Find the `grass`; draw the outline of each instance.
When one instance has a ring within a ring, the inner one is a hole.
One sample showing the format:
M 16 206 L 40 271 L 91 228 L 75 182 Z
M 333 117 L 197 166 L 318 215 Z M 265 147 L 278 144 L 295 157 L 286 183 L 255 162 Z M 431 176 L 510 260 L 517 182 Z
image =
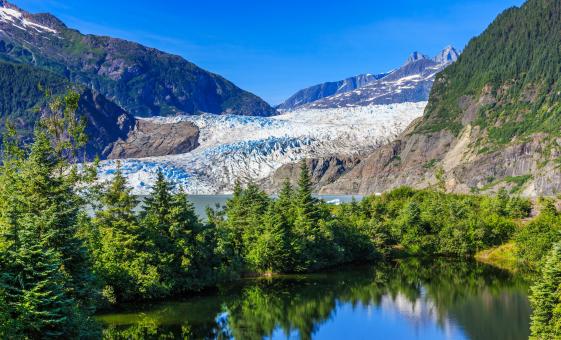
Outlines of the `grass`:
M 512 272 L 517 272 L 519 269 L 518 261 L 515 254 L 516 250 L 516 244 L 512 241 L 507 243 L 490 249 L 483 250 L 479 252 L 475 255 L 475 259 L 480 262 L 487 264 Z

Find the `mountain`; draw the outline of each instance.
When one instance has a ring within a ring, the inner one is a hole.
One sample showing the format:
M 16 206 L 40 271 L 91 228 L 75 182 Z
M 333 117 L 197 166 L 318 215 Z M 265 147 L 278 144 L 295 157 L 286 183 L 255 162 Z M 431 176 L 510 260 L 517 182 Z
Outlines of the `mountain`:
M 524 5 L 506 10 L 479 36 L 471 40 L 459 60 L 437 76 L 427 107 L 422 118 L 416 121 L 395 141 L 371 153 L 356 166 L 331 184 L 323 187 L 322 192 L 353 192 L 366 193 L 379 192 L 404 184 L 420 187 L 432 186 L 437 182 L 436 175 L 441 174 L 448 190 L 459 192 L 494 192 L 502 188 L 529 196 L 557 195 L 561 187 L 561 94 L 561 1 L 529 0 Z
M 96 91 L 83 86 L 75 86 L 70 84 L 67 79 L 51 72 L 29 65 L 17 65 L 0 61 L 0 126 L 4 126 L 6 119 L 16 126 L 19 138 L 25 143 L 32 139 L 34 126 L 44 112 L 46 101 L 44 89 L 49 89 L 53 95 L 61 95 L 71 88 L 77 91 L 80 95 L 77 113 L 80 117 L 85 117 L 87 122 L 86 131 L 90 137 L 86 149 L 87 156 L 91 159 L 97 155 L 104 156 L 110 151 L 114 143 L 120 139 L 125 138 L 134 125 L 135 118 L 123 110 Z
M 434 58 L 430 58 L 425 55 L 418 52 L 412 53 L 407 60 L 404 65 L 394 70 L 381 78 L 366 84 L 353 90 L 323 98 L 309 103 L 302 107 L 310 108 L 323 109 L 341 107 L 363 106 L 375 104 L 380 104 L 378 105 L 408 102 L 416 102 L 427 101 L 436 75 L 457 60 L 459 53 L 452 47 L 447 47 Z
M 222 77 L 204 70 L 179 56 L 168 54 L 136 43 L 104 36 L 86 35 L 69 28 L 60 20 L 49 14 L 31 14 L 4 0 L 0 0 L 0 60 L 32 65 L 63 76 L 73 82 L 83 84 L 102 94 L 128 112 L 136 116 L 167 116 L 181 114 L 197 114 L 204 112 L 219 114 L 230 114 L 268 116 L 276 114 L 276 110 L 256 96 L 239 88 Z
M 277 107 L 281 110 L 294 110 L 300 108 L 313 108 L 324 109 L 341 107 L 360 106 L 375 104 L 385 104 L 426 101 L 429 95 L 435 75 L 458 59 L 459 53 L 454 47 L 448 46 L 435 57 L 431 58 L 419 52 L 413 52 L 402 66 L 390 72 L 375 75 L 367 74 L 357 76 L 336 82 L 329 82 L 313 86 L 299 91 Z
M 348 92 L 363 86 L 374 81 L 385 77 L 388 73 L 383 73 L 375 75 L 369 74 L 364 74 L 348 78 L 344 80 L 333 82 L 327 82 L 306 88 L 297 92 L 277 107 L 279 110 L 292 110 L 298 107 L 318 100 L 327 97 L 337 94 Z

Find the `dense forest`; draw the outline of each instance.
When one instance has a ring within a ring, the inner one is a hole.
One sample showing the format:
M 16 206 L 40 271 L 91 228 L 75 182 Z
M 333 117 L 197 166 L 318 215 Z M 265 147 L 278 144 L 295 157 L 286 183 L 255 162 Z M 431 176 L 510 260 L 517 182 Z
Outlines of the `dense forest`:
M 532 300 L 536 310 L 532 330 L 536 335 L 559 331 L 558 288 L 561 279 L 561 248 L 553 245 L 561 239 L 561 216 L 551 200 L 543 200 L 540 215 L 528 222 L 533 207 L 530 201 L 501 191 L 495 196 L 446 194 L 442 182 L 425 191 L 402 187 L 381 195 L 337 206 L 330 205 L 312 195 L 309 170 L 303 164 L 297 187 L 286 183 L 277 197 L 272 198 L 254 184 L 237 185 L 232 198 L 222 208 L 208 209 L 206 222 L 199 219 L 186 194 L 167 180 L 161 171 L 150 195 L 142 203 L 132 194 L 124 176 L 119 169 L 108 183 L 100 183 L 96 176 L 96 163 L 78 166 L 75 159 L 87 141 L 84 123 L 75 114 L 77 106 L 76 94 L 70 93 L 53 101 L 50 113 L 36 126 L 33 145 L 26 150 L 19 146 L 13 129 L 8 126 L 4 135 L 0 181 L 0 337 L 27 338 L 99 338 L 102 331 L 93 318 L 95 312 L 129 301 L 151 300 L 187 294 L 244 276 L 310 272 L 341 264 L 362 261 L 379 261 L 399 257 L 471 257 L 479 251 L 515 240 L 519 262 L 544 273 L 533 289 Z
M 508 9 L 498 16 L 492 24 L 479 36 L 471 40 L 461 55 L 458 62 L 452 65 L 438 75 L 433 88 L 423 123 L 416 128 L 418 131 L 431 132 L 447 129 L 457 133 L 468 123 L 462 117 L 466 110 L 465 104 L 467 99 L 474 98 L 484 104 L 476 113 L 472 124 L 488 131 L 487 144 L 488 152 L 510 142 L 515 138 L 523 138 L 539 132 L 558 135 L 561 124 L 558 113 L 561 96 L 559 79 L 561 67 L 561 50 L 559 46 L 559 36 L 561 28 L 561 5 L 560 1 L 542 0 L 528 0 L 521 6 Z

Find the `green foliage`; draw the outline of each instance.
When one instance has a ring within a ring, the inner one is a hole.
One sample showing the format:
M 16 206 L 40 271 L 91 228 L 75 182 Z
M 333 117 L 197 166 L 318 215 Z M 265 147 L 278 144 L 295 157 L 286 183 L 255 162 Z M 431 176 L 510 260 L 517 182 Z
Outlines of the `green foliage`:
M 63 114 L 58 108 L 53 108 L 52 115 L 48 117 L 49 123 L 40 124 L 35 132 L 35 141 L 28 155 L 18 148 L 13 130 L 8 126 L 4 140 L 4 160 L 0 170 L 0 288 L 5 305 L 4 315 L 8 314 L 15 328 L 9 336 L 34 338 L 43 337 L 85 337 L 92 334 L 91 320 L 96 294 L 93 284 L 94 279 L 86 249 L 78 233 L 82 200 L 79 189 L 88 181 L 86 177 L 80 175 L 70 161 L 72 152 L 84 146 L 85 142 L 79 138 L 79 124 L 71 109 Z M 58 126 L 76 126 L 75 130 L 59 135 L 49 128 L 50 124 Z M 75 141 L 72 145 L 63 143 L 67 138 Z
M 559 113 L 559 104 L 561 85 L 558 80 L 561 73 L 561 51 L 558 37 L 561 32 L 561 5 L 558 1 L 538 0 L 529 0 L 519 8 L 511 8 L 505 11 L 479 36 L 470 41 L 457 62 L 438 75 L 432 90 L 424 121 L 416 129 L 420 132 L 432 132 L 446 129 L 459 131 L 458 126 L 462 129 L 462 115 L 466 110 L 462 105 L 469 97 L 476 103 L 483 95 L 494 100 L 482 100 L 490 103 L 481 107 L 473 123 L 488 131 L 488 142 L 492 145 L 491 150 L 497 145 L 509 143 L 515 138 L 539 132 L 544 132 L 558 135 L 561 124 Z
M 554 243 L 561 241 L 561 220 L 552 201 L 548 199 L 542 201 L 542 209 L 540 215 L 518 230 L 514 237 L 517 247 L 517 257 L 526 265 L 535 269 L 540 268 L 544 257 L 551 249 Z
M 529 201 L 515 197 L 511 197 L 505 192 L 495 197 L 447 194 L 441 191 L 423 190 L 418 191 L 406 187 L 402 187 L 379 196 L 365 198 L 353 211 L 342 210 L 339 214 L 347 215 L 347 219 L 357 228 L 370 230 L 367 234 L 371 235 L 371 240 L 383 254 L 398 249 L 408 254 L 419 255 L 435 254 L 444 255 L 470 256 L 479 250 L 502 243 L 509 239 L 516 227 L 513 219 L 528 216 Z
M 360 259 L 374 258 L 377 254 L 374 248 L 369 242 L 364 230 L 352 226 L 348 228 L 344 221 L 331 214 L 326 203 L 313 197 L 308 169 L 303 162 L 298 185 L 294 190 L 286 180 L 277 199 L 273 200 L 251 183 L 245 188 L 237 184 L 233 196 L 227 203 L 224 212 L 211 212 L 211 218 L 217 230 L 221 253 L 233 255 L 236 264 L 229 267 L 233 270 L 265 273 L 304 272 Z
M 561 337 L 561 292 L 559 288 L 561 285 L 561 244 L 556 243 L 546 257 L 544 263 L 541 273 L 541 276 L 533 286 L 532 285 L 530 300 L 532 304 L 533 312 L 531 318 L 531 339 L 557 339 Z

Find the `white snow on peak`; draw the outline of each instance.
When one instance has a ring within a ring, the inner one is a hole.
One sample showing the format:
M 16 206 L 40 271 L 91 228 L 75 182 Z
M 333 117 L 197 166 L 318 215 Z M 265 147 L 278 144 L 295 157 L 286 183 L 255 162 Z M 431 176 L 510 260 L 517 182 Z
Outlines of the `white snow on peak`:
M 232 191 L 235 181 L 257 181 L 270 177 L 281 165 L 297 162 L 305 158 L 329 156 L 336 154 L 353 154 L 370 151 L 393 139 L 407 127 L 411 121 L 422 115 L 426 102 L 385 105 L 375 105 L 345 108 L 323 109 L 303 109 L 272 117 L 255 117 L 205 114 L 197 116 L 182 116 L 166 118 L 147 118 L 155 122 L 170 123 L 181 121 L 191 121 L 200 128 L 199 148 L 185 154 L 120 161 L 122 169 L 137 194 L 145 194 L 150 188 L 154 180 L 157 169 L 161 168 L 169 179 L 182 186 L 191 194 L 207 194 L 228 193 Z M 100 164 L 100 176 L 102 180 L 111 177 L 116 167 L 116 161 L 105 161 Z
M 33 22 L 29 20 L 24 17 L 23 13 L 14 9 L 5 7 L 0 7 L 0 21 L 2 21 L 13 24 L 16 27 L 23 30 L 27 30 L 27 28 L 32 28 L 39 32 L 44 32 L 57 33 L 57 31 L 49 27 L 38 24 Z

